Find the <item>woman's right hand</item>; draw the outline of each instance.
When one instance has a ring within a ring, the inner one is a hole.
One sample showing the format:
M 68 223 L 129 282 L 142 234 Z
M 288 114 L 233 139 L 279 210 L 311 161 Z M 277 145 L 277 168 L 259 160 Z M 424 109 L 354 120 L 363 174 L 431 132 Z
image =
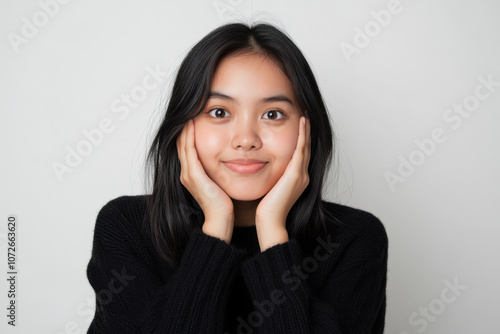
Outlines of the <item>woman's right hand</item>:
M 231 198 L 214 182 L 207 175 L 198 157 L 195 146 L 194 125 L 194 121 L 190 120 L 185 125 L 176 142 L 178 155 L 181 166 L 180 181 L 192 195 L 200 206 L 205 216 L 205 221 L 202 228 L 204 233 L 223 240 L 229 244 L 231 240 L 234 224 L 234 217 L 233 204 Z

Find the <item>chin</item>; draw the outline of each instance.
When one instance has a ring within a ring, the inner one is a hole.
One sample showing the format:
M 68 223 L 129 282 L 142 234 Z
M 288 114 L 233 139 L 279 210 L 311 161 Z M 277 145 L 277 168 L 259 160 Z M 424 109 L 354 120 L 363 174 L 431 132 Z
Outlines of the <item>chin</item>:
M 269 189 L 256 188 L 255 186 L 250 188 L 246 187 L 242 189 L 238 189 L 234 187 L 234 184 L 231 189 L 223 189 L 232 200 L 243 201 L 253 201 L 258 200 L 262 198 L 266 195 L 269 190 Z
M 253 201 L 258 200 L 264 197 L 265 195 L 266 194 L 258 195 L 254 195 L 248 192 L 244 192 L 246 193 L 236 193 L 232 194 L 228 193 L 228 195 L 232 200 L 243 201 Z
M 259 196 L 259 197 L 243 195 L 244 196 L 230 196 L 231 199 L 236 201 L 240 201 L 244 202 L 245 201 L 249 202 L 258 200 L 262 198 L 264 196 Z

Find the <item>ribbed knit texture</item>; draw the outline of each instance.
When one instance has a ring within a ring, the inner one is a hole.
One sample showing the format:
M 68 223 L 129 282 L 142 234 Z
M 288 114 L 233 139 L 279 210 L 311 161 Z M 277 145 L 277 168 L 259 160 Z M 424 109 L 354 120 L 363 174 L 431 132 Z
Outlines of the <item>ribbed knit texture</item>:
M 388 240 L 383 224 L 371 213 L 334 203 L 323 202 L 330 216 L 343 223 L 328 222 L 328 235 L 320 236 L 309 244 L 301 244 L 294 239 L 261 252 L 255 227 L 235 227 L 230 245 L 197 229 L 192 231 L 178 268 L 173 268 L 160 258 L 148 236 L 142 232 L 146 211 L 145 196 L 122 196 L 107 203 L 99 212 L 95 226 L 92 253 L 87 269 L 87 277 L 96 294 L 96 312 L 87 333 L 218 333 L 226 334 L 255 333 L 383 333 L 386 303 L 386 285 Z

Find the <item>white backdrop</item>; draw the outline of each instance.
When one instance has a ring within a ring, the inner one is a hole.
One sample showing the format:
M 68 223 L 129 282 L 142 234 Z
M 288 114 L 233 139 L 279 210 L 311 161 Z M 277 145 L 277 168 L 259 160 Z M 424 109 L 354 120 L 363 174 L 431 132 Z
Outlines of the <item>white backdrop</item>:
M 211 0 L 207 1 L 99 1 L 25 0 L 0 3 L 1 131 L 0 258 L 1 333 L 85 333 L 94 313 L 94 294 L 86 276 L 96 215 L 105 202 L 121 195 L 144 193 L 143 163 L 146 150 L 158 124 L 174 71 L 190 47 L 217 25 L 236 20 L 252 21 L 261 18 L 285 28 L 309 60 L 330 111 L 338 138 L 339 158 L 338 187 L 325 194 L 327 199 L 372 212 L 384 222 L 390 240 L 386 333 L 498 333 L 500 254 L 499 174 L 500 40 L 500 2 L 492 0 L 290 1 Z M 10 214 L 17 215 L 16 248 L 16 327 L 8 326 L 7 222 Z

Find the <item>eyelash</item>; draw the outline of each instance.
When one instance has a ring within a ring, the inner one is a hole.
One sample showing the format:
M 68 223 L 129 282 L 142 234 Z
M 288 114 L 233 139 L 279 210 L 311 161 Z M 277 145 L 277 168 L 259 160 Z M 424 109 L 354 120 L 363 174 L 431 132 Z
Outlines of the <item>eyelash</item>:
M 271 109 L 271 110 L 266 111 L 266 114 L 270 112 L 277 112 L 281 114 L 282 116 L 281 118 L 275 119 L 270 119 L 277 121 L 286 118 L 286 114 L 283 111 L 275 109 Z M 226 109 L 217 107 L 217 108 L 208 109 L 207 114 L 211 115 L 210 114 L 213 112 L 211 111 L 222 110 L 226 112 L 228 111 Z M 213 118 L 219 119 L 223 119 L 213 116 Z

